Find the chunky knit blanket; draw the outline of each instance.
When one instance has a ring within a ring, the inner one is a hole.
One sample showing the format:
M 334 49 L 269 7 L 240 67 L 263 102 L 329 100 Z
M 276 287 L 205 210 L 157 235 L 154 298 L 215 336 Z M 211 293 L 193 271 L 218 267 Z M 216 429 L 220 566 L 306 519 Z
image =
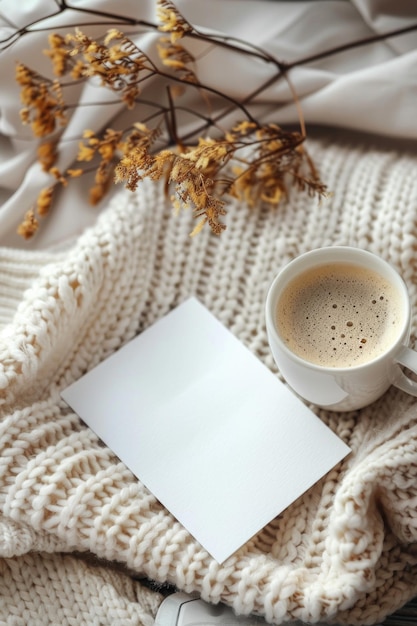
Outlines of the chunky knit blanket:
M 414 311 L 411 343 L 417 339 L 417 156 L 410 151 L 373 146 L 334 136 L 312 138 L 307 145 L 333 195 L 321 202 L 302 194 L 294 194 L 276 210 L 261 206 L 250 208 L 239 202 L 229 202 L 226 232 L 217 238 L 207 229 L 194 238 L 188 237 L 194 223 L 188 211 L 175 216 L 159 184 L 144 182 L 136 193 L 118 192 L 93 226 L 65 251 L 56 253 L 0 250 L 0 466 L 0 565 L 1 573 L 0 622 L 14 626 L 26 624 L 152 624 L 161 597 L 140 586 L 140 575 L 195 593 L 211 603 L 225 602 L 241 614 L 259 614 L 277 625 L 295 619 L 364 626 L 377 623 L 417 593 L 417 401 L 392 387 L 379 401 L 361 411 L 339 414 L 313 409 L 352 449 L 352 454 L 225 562 L 218 565 L 60 398 L 60 391 L 188 297 L 195 295 L 260 359 L 279 376 L 268 347 L 263 314 L 266 290 L 277 271 L 294 256 L 316 247 L 336 244 L 363 247 L 384 257 L 402 274 L 409 288 Z M 257 462 L 255 450 L 248 464 Z

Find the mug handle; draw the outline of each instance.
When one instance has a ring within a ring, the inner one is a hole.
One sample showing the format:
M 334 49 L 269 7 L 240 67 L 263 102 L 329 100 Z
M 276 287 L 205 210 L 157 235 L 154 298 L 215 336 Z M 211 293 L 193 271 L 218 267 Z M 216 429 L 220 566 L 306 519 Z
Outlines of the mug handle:
M 404 345 L 395 358 L 395 361 L 401 365 L 405 366 L 417 375 L 417 352 Z M 398 377 L 394 380 L 393 384 L 400 389 L 414 396 L 417 396 L 417 382 L 411 379 L 400 370 L 399 369 Z

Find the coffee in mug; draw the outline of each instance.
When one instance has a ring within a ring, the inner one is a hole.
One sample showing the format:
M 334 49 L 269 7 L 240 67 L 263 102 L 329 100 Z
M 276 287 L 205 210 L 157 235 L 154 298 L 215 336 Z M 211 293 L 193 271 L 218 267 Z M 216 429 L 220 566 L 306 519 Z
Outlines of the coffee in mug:
M 381 275 L 372 270 L 351 264 L 337 262 L 307 270 L 292 280 L 285 288 L 279 298 L 276 311 L 276 323 L 278 332 L 290 350 L 302 358 L 325 367 L 352 367 L 372 360 L 385 352 L 395 342 L 403 323 L 403 315 L 400 298 L 394 286 Z
M 310 251 L 296 258 L 281 270 L 273 281 L 268 292 L 265 309 L 267 334 L 272 353 L 282 376 L 297 394 L 309 402 L 332 410 L 343 411 L 358 409 L 378 399 L 392 384 L 417 397 L 417 382 L 408 376 L 402 366 L 417 374 L 417 353 L 408 347 L 411 324 L 411 309 L 407 288 L 399 274 L 383 259 L 367 251 L 347 246 L 335 246 Z

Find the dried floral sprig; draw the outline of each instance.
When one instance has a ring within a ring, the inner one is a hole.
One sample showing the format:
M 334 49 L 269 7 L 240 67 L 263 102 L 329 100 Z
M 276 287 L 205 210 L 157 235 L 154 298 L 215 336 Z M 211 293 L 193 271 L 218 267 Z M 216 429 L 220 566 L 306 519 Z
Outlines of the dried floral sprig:
M 21 88 L 20 96 L 24 107 L 21 111 L 21 119 L 24 124 L 30 124 L 33 134 L 37 137 L 43 137 L 53 133 L 58 126 L 63 126 L 67 124 L 66 107 L 63 98 L 61 85 L 58 80 L 48 80 L 19 62 L 16 69 L 16 79 Z
M 21 235 L 25 239 L 31 239 L 35 234 L 38 230 L 39 226 L 39 221 L 35 216 L 34 209 L 30 209 L 26 212 L 22 221 L 19 225 L 17 229 L 17 234 Z
M 158 27 L 159 31 L 169 33 L 172 44 L 174 44 L 179 39 L 183 38 L 185 35 L 198 32 L 184 17 L 178 10 L 174 3 L 169 0 L 158 0 L 157 11 L 157 17 L 160 23 Z
M 56 80 L 47 79 L 20 63 L 17 68 L 17 79 L 22 88 L 22 122 L 30 123 L 35 136 L 45 139 L 38 149 L 38 157 L 43 169 L 51 174 L 54 183 L 41 191 L 35 208 L 28 212 L 18 230 L 25 237 L 33 236 L 39 225 L 38 217 L 46 216 L 53 199 L 53 190 L 56 184 L 67 186 L 69 179 L 94 171 L 94 184 L 90 192 L 90 202 L 96 204 L 102 199 L 112 182 L 123 183 L 133 191 L 145 176 L 153 180 L 165 180 L 167 189 L 173 189 L 172 202 L 176 209 L 189 208 L 193 210 L 197 223 L 191 234 L 197 234 L 206 223 L 216 235 L 226 228 L 222 220 L 226 212 L 226 195 L 235 197 L 254 205 L 258 200 L 276 206 L 292 187 L 321 195 L 327 191 L 303 145 L 305 138 L 304 125 L 300 118 L 301 132 L 284 130 L 277 124 L 261 124 L 246 107 L 260 90 L 239 101 L 209 85 L 200 82 L 195 69 L 195 59 L 182 42 L 188 37 L 201 38 L 206 42 L 218 43 L 217 37 L 199 33 L 180 13 L 171 0 L 158 0 L 159 30 L 164 34 L 159 37 L 158 59 L 153 59 L 139 48 L 120 30 L 112 27 L 101 40 L 93 39 L 78 28 L 64 36 L 54 33 L 49 35 L 49 49 L 44 52 L 50 58 Z M 86 129 L 78 148 L 77 165 L 61 173 L 55 165 L 58 156 L 59 129 L 66 124 L 71 107 L 64 102 L 63 94 L 67 86 L 94 78 L 105 88 L 109 89 L 131 110 L 141 103 L 143 83 L 156 75 L 166 81 L 167 104 L 153 103 L 154 113 L 123 130 L 106 129 L 97 133 Z M 185 89 L 195 89 L 201 97 L 201 112 L 190 111 L 177 102 L 178 96 Z M 177 125 L 177 114 L 182 111 L 202 121 L 198 129 L 181 137 Z M 233 110 L 237 110 L 243 120 L 229 130 L 222 129 L 218 122 Z M 224 100 L 225 108 L 215 119 L 210 114 L 210 94 Z M 272 58 L 265 52 L 264 61 L 270 63 Z

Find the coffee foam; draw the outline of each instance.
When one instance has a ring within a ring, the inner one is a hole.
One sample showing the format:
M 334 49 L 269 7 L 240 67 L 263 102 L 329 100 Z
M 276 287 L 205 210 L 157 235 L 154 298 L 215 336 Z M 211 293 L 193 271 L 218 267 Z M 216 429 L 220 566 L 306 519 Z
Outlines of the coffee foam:
M 312 268 L 293 280 L 284 290 L 278 302 L 276 317 L 277 328 L 280 335 L 289 348 L 301 358 L 325 367 L 352 367 L 372 360 L 385 352 L 397 338 L 403 319 L 400 297 L 395 288 L 385 278 L 373 271 L 345 263 L 336 263 L 331 265 Z

